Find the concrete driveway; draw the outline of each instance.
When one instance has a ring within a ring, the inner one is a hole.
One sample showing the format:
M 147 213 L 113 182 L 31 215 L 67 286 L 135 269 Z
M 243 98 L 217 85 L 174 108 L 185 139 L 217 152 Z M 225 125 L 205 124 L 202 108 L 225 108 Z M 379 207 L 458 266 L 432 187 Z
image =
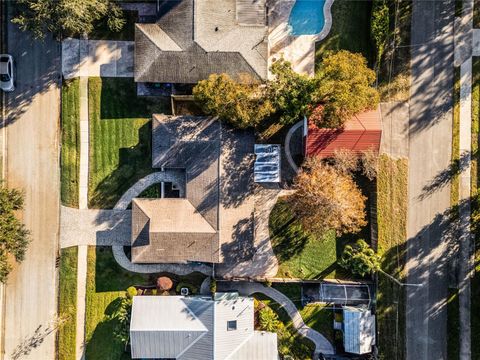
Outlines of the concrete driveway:
M 83 40 L 69 38 L 62 41 L 62 73 L 66 79 L 82 76 L 121 77 L 133 77 L 134 46 L 134 42 L 128 41 Z
M 31 230 L 32 240 L 23 263 L 14 267 L 5 290 L 4 327 L 4 359 L 42 359 L 49 360 L 55 358 L 55 322 L 57 310 L 57 270 L 55 265 L 58 252 L 59 210 L 59 136 L 61 67 L 60 60 L 60 44 L 49 37 L 42 42 L 34 41 L 26 33 L 20 32 L 8 19 L 8 51 L 16 58 L 17 68 L 17 89 L 6 96 L 7 174 L 6 179 L 9 186 L 21 188 L 25 191 L 25 210 L 22 215 L 27 228 Z

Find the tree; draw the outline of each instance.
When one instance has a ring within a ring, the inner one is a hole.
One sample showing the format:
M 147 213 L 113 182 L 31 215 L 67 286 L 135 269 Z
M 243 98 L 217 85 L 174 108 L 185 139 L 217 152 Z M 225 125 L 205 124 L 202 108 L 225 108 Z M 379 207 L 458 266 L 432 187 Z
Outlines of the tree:
M 313 101 L 312 97 L 316 86 L 316 79 L 312 79 L 305 75 L 299 74 L 293 70 L 290 62 L 280 59 L 273 63 L 271 67 L 271 72 L 274 77 L 268 84 L 268 96 L 279 118 L 280 123 L 287 124 L 291 124 L 303 119 L 303 116 L 308 116 L 311 111 L 311 105 Z
M 316 158 L 310 158 L 295 179 L 294 187 L 297 191 L 286 199 L 296 217 L 306 231 L 323 233 L 332 229 L 339 235 L 346 233 L 356 233 L 366 224 L 365 217 L 365 198 L 351 177 L 335 170 L 332 166 L 326 165 Z
M 359 239 L 352 245 L 346 245 L 341 257 L 339 261 L 339 265 L 357 275 L 364 277 L 365 275 L 372 274 L 380 270 L 380 257 L 375 252 L 363 239 Z
M 323 111 L 322 122 L 316 125 L 320 127 L 337 128 L 343 126 L 344 122 L 356 114 L 363 111 L 376 108 L 379 102 L 379 96 L 377 91 L 373 86 L 376 77 L 374 71 L 368 68 L 366 59 L 360 54 L 356 54 L 343 50 L 336 53 L 332 53 L 323 58 L 318 72 L 316 77 L 317 79 L 315 97 L 318 102 L 323 105 Z
M 234 126 L 242 129 L 258 125 L 262 120 L 273 112 L 272 105 L 265 95 L 265 91 L 264 87 L 245 76 L 238 82 L 231 78 L 226 74 L 211 74 L 208 79 L 200 81 L 193 89 L 193 94 L 195 99 L 200 105 L 205 113 L 218 117 L 229 122 Z
M 44 38 L 49 31 L 59 38 L 65 36 L 73 36 L 91 33 L 96 23 L 100 20 L 106 17 L 108 26 L 113 31 L 119 31 L 123 28 L 125 21 L 121 8 L 112 0 L 18 0 L 19 9 L 19 13 L 13 18 L 12 22 L 18 24 L 21 29 L 31 31 L 35 38 Z
M 390 18 L 389 8 L 388 4 L 386 0 L 374 0 L 372 4 L 371 27 L 371 36 L 376 48 L 377 53 L 376 56 L 377 69 L 378 68 L 385 50 L 389 36 Z
M 377 177 L 378 167 L 378 158 L 379 160 L 378 152 L 372 149 L 368 149 L 361 152 L 360 159 L 362 170 L 363 175 L 367 177 L 370 181 Z
M 1 183 L 0 192 L 0 282 L 5 283 L 12 268 L 9 258 L 12 257 L 17 262 L 23 262 L 27 248 L 30 241 L 29 232 L 24 225 L 15 215 L 15 211 L 23 209 L 23 194 L 19 191 L 15 189 L 8 189 Z
M 338 171 L 343 174 L 350 175 L 358 170 L 358 165 L 359 161 L 358 157 L 356 153 L 349 149 L 343 148 L 335 149 L 333 155 L 332 162 L 333 160 L 333 167 Z
M 261 308 L 258 313 L 259 317 L 259 321 L 260 329 L 264 331 L 275 332 L 280 328 L 281 328 L 282 324 L 279 319 L 277 314 L 270 308 L 270 307 L 266 306 L 262 308 Z

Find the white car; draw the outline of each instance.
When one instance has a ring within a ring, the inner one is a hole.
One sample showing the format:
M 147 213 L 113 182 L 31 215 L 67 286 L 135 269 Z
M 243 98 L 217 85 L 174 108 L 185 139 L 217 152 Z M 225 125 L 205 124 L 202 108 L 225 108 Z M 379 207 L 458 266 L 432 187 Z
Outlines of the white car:
M 14 79 L 14 64 L 13 57 L 8 54 L 0 54 L 0 88 L 6 92 L 10 92 L 15 90 Z

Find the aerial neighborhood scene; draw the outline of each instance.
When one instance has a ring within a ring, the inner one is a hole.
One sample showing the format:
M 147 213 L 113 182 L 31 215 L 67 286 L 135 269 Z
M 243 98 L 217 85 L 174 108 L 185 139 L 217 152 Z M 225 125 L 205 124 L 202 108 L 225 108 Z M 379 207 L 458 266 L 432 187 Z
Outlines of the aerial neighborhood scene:
M 480 359 L 480 275 L 480 246 L 476 246 L 480 228 L 480 0 L 0 0 L 0 360 L 125 360 L 129 359 L 186 360 L 459 360 Z

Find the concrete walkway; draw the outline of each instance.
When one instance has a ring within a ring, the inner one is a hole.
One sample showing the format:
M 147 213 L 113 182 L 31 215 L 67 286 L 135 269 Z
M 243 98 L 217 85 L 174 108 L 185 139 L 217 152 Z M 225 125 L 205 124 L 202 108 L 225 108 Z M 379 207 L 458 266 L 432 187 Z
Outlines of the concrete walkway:
M 85 319 L 86 297 L 86 288 L 87 266 L 87 251 L 88 247 L 84 245 L 78 247 L 77 276 L 77 302 L 76 325 L 76 359 L 80 360 L 84 359 L 85 341 Z
M 237 290 L 242 295 L 249 296 L 255 293 L 261 293 L 276 301 L 286 311 L 291 319 L 294 326 L 299 333 L 310 340 L 315 344 L 315 354 L 314 358 L 318 358 L 319 354 L 335 354 L 334 348 L 330 342 L 320 333 L 312 329 L 305 324 L 298 310 L 292 301 L 284 294 L 271 287 L 267 287 L 262 284 L 253 282 L 227 282 L 219 281 L 217 284 L 219 291 Z
M 175 172 L 167 171 L 159 171 L 152 173 L 139 180 L 125 192 L 117 203 L 114 207 L 114 209 L 119 210 L 125 210 L 129 205 L 133 199 L 137 197 L 146 189 L 152 185 L 157 183 L 164 182 L 173 182 L 177 184 L 181 184 L 183 182 L 178 178 L 180 174 Z
M 290 144 L 292 136 L 293 133 L 298 129 L 303 126 L 304 122 L 305 121 L 299 121 L 288 130 L 285 140 L 284 148 L 285 146 L 285 155 L 287 159 L 287 161 L 295 173 L 299 173 L 299 169 L 295 163 L 291 154 Z
M 133 77 L 134 45 L 134 41 L 117 41 L 95 40 L 83 40 L 68 38 L 62 41 L 62 73 L 66 79 L 85 76 L 86 77 L 92 76 L 111 77 Z
M 89 121 L 88 98 L 88 77 L 81 76 L 79 82 L 79 87 L 80 107 L 79 111 L 80 123 L 80 154 L 79 177 L 79 209 L 88 209 L 88 192 L 89 148 Z

